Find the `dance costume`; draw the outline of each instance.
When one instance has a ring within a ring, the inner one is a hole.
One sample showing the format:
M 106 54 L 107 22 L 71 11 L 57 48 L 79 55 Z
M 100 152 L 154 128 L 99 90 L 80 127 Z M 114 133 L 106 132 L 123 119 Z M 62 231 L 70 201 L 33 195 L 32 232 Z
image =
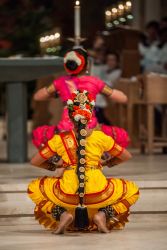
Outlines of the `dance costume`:
M 87 229 L 92 230 L 97 228 L 93 221 L 93 217 L 98 211 L 102 211 L 106 214 L 107 220 L 107 226 L 109 229 L 123 227 L 128 220 L 127 219 L 129 213 L 129 209 L 137 200 L 139 196 L 139 190 L 135 183 L 126 180 L 113 178 L 106 178 L 102 172 L 102 168 L 99 164 L 101 157 L 104 152 L 107 152 L 114 157 L 118 157 L 123 152 L 123 148 L 117 144 L 113 139 L 102 132 L 94 129 L 91 134 L 87 135 L 85 147 L 85 172 L 84 205 L 88 208 L 89 225 Z M 78 187 L 80 182 L 78 181 L 77 170 L 77 141 L 73 131 L 63 132 L 54 136 L 40 152 L 41 156 L 46 160 L 57 154 L 61 157 L 65 164 L 65 170 L 62 178 L 58 179 L 54 177 L 44 177 L 33 181 L 29 184 L 28 191 L 28 195 L 36 205 L 35 210 L 35 216 L 38 221 L 47 228 L 54 229 L 58 226 L 60 214 L 67 211 L 74 215 L 74 212 L 79 203 Z M 74 229 L 74 224 L 71 224 L 69 229 Z
M 59 96 L 62 102 L 66 105 L 68 99 L 70 99 L 73 91 L 78 90 L 86 90 L 92 95 L 95 100 L 98 93 L 102 93 L 107 96 L 112 95 L 112 89 L 105 85 L 103 81 L 96 77 L 90 76 L 83 76 L 79 77 L 75 76 L 64 76 L 55 80 L 51 86 L 47 88 L 48 93 L 53 93 L 53 87 L 55 91 Z M 61 120 L 53 130 L 53 126 L 43 126 L 38 128 L 33 131 L 33 142 L 35 146 L 39 148 L 43 144 L 45 144 L 47 140 L 53 137 L 54 133 L 62 131 L 68 131 L 73 129 L 73 124 L 70 120 L 68 114 L 67 108 L 65 105 L 64 109 Z M 123 147 L 127 147 L 129 143 L 129 138 L 128 134 L 124 129 L 113 126 L 101 125 L 101 130 L 106 134 L 114 139 L 117 143 Z M 91 120 L 88 124 L 88 128 L 95 128 L 97 125 L 97 119 L 94 112 Z

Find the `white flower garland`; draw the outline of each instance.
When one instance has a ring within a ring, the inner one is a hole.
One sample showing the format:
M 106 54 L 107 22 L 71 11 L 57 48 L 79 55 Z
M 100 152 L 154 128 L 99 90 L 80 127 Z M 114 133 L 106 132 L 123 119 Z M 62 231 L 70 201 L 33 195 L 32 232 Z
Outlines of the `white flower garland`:
M 67 61 L 71 60 L 76 62 L 78 66 L 80 66 L 82 62 L 81 60 L 74 51 L 70 51 L 72 52 L 68 52 L 64 58 L 64 62 L 66 65 Z
M 85 118 L 85 117 L 79 114 L 78 114 L 74 116 L 74 120 L 78 122 L 80 120 Z
M 70 99 L 68 99 L 67 104 L 68 105 L 72 105 L 73 103 L 74 102 Z

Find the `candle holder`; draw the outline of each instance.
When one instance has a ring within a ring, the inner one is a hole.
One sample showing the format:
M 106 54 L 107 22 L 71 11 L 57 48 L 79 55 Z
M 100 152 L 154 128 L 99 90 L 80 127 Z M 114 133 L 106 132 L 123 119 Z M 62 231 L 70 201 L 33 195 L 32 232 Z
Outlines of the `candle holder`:
M 86 38 L 79 37 L 75 37 L 73 38 L 68 38 L 67 40 L 74 43 L 73 49 L 74 48 L 78 48 L 83 46 L 80 44 L 86 40 Z
M 72 47 L 77 48 L 82 47 L 81 44 L 82 42 L 86 40 L 86 38 L 82 38 L 81 35 L 81 10 L 80 1 L 75 1 L 74 12 L 74 38 L 68 38 L 69 41 L 74 43 L 74 46 Z

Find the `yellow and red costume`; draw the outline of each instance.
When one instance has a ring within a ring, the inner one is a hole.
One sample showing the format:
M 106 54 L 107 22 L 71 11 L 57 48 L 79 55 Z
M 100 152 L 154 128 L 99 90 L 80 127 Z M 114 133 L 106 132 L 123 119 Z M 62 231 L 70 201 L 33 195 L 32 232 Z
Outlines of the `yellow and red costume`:
M 104 152 L 108 152 L 115 157 L 122 153 L 123 148 L 116 144 L 112 138 L 106 135 L 102 131 L 93 130 L 91 134 L 86 138 L 85 155 L 86 162 L 85 173 L 85 187 L 84 204 L 87 206 L 90 224 L 90 229 L 95 228 L 95 226 L 92 221 L 93 216 L 98 212 L 98 209 L 111 205 L 116 212 L 118 220 L 117 222 L 109 221 L 107 223 L 109 229 L 122 226 L 127 222 L 127 218 L 129 214 L 129 209 L 137 200 L 139 196 L 139 190 L 135 183 L 121 179 L 111 178 L 107 179 L 102 172 L 102 168 L 99 164 L 101 157 Z M 56 153 L 61 156 L 66 165 L 67 166 L 62 178 L 59 179 L 54 177 L 46 177 L 35 180 L 30 183 L 28 189 L 28 195 L 36 205 L 35 210 L 35 217 L 40 221 L 38 222 L 48 228 L 55 229 L 58 223 L 51 215 L 52 208 L 56 205 L 63 207 L 70 213 L 75 214 L 75 209 L 79 203 L 79 197 L 77 193 L 79 182 L 76 172 L 77 166 L 77 143 L 74 132 L 72 130 L 71 132 L 67 132 L 56 135 L 49 141 L 47 146 L 39 152 L 44 159 L 48 159 Z

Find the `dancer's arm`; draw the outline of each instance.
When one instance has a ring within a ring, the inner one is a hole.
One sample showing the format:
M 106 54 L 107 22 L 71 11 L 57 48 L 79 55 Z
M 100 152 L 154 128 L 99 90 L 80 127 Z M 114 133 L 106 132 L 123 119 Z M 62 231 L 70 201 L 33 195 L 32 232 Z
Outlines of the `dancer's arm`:
M 52 160 L 52 161 L 49 161 L 50 158 L 54 156 L 56 155 L 56 152 L 52 150 L 49 146 L 46 145 L 45 147 L 40 150 L 37 154 L 35 154 L 31 160 L 31 164 L 37 167 L 43 168 L 51 171 L 55 171 L 57 167 L 58 168 L 63 167 L 63 160 L 61 159 L 57 162 L 58 161 L 54 162 L 53 163 L 53 157 Z M 51 142 L 53 139 L 50 140 L 50 141 Z
M 122 163 L 130 159 L 131 159 L 132 156 L 131 155 L 125 148 L 122 153 L 123 154 L 121 154 L 117 157 L 112 158 L 109 163 L 108 166 L 109 168 L 110 166 L 110 168 L 114 166 Z
M 101 135 L 104 142 L 104 149 L 103 147 L 104 152 L 106 152 L 104 159 L 101 162 L 102 165 L 105 166 L 112 167 L 128 160 L 132 157 L 130 153 L 127 150 L 116 143 L 111 136 L 108 136 L 104 134 L 102 135 Z
M 119 90 L 113 89 L 106 85 L 105 86 L 102 91 L 102 93 L 114 101 L 121 103 L 126 103 L 128 100 L 127 96 L 121 91 Z
M 114 146 L 110 152 L 109 150 L 109 154 L 112 156 L 109 160 L 106 165 L 109 167 L 112 167 L 119 164 L 123 163 L 123 162 L 127 161 L 132 158 L 132 156 L 129 151 L 124 148 L 123 148 L 117 144 L 114 144 Z
M 31 164 L 34 166 L 38 167 L 52 171 L 54 171 L 58 168 L 62 168 L 63 166 L 63 161 L 61 158 L 58 162 L 54 163 L 51 163 L 46 159 L 43 158 L 40 153 L 37 153 L 36 156 L 35 154 L 31 160 Z
M 32 157 L 34 158 L 32 158 L 30 163 L 34 166 L 45 169 L 52 171 L 54 171 L 58 168 L 64 167 L 63 166 L 63 162 L 61 158 L 56 164 L 52 163 L 51 163 L 46 159 L 43 158 L 40 153 L 37 153 L 37 154 Z
M 49 99 L 50 98 L 55 96 L 56 92 L 54 85 L 55 84 L 52 84 L 47 87 L 44 87 L 38 90 L 34 95 L 33 99 L 36 101 L 44 101 Z

